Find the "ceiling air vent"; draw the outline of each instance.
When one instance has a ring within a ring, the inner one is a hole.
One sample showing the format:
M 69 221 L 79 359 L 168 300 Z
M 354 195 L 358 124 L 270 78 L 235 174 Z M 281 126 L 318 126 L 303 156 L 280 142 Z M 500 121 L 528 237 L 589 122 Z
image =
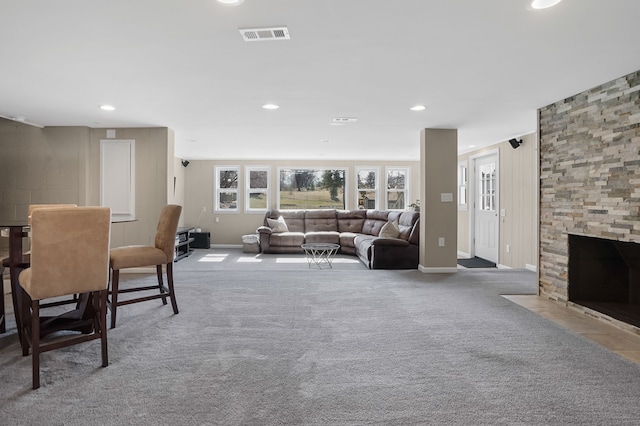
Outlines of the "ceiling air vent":
M 337 118 L 333 118 L 332 123 L 343 124 L 351 123 L 355 123 L 357 120 L 357 118 L 349 117 L 335 117 Z
M 245 41 L 258 41 L 281 40 L 290 40 L 289 32 L 287 27 L 271 27 L 269 28 L 264 28 L 242 29 L 239 30 L 242 36 Z

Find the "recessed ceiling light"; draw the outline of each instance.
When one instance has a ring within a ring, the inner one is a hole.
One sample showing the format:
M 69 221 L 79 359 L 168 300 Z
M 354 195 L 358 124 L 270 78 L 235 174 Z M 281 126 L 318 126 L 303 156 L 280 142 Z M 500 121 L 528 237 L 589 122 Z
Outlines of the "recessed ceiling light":
M 236 6 L 241 4 L 245 0 L 217 0 L 219 3 L 230 6 Z
M 105 111 L 114 111 L 115 109 L 116 108 L 110 105 L 101 105 L 100 108 L 101 109 Z
M 556 5 L 562 1 L 560 0 L 533 0 L 530 6 L 534 9 L 543 9 L 551 7 Z
M 261 107 L 264 109 L 271 110 L 275 110 L 279 108 L 279 106 L 275 104 L 266 104 Z
M 477 146 L 475 145 L 469 145 L 469 148 L 474 148 Z
M 412 111 L 422 111 L 426 109 L 426 106 L 422 105 L 416 105 L 412 107 L 410 107 L 411 112 Z
M 330 139 L 321 139 L 320 142 L 323 143 L 329 143 L 330 141 Z

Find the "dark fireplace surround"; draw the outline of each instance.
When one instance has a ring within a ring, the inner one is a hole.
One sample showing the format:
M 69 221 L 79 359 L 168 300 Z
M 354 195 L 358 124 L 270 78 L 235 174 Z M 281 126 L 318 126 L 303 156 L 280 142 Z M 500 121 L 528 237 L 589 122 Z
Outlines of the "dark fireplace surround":
M 568 300 L 574 303 L 596 311 L 623 322 L 640 327 L 640 243 L 625 242 L 586 236 L 570 234 L 568 240 L 569 250 L 568 273 Z

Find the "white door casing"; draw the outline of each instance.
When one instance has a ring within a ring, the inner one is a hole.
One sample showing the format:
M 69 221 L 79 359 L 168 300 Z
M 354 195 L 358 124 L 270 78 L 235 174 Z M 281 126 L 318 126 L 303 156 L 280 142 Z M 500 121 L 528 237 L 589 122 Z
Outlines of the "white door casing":
M 474 180 L 473 225 L 473 243 L 471 253 L 476 256 L 497 263 L 498 261 L 498 234 L 499 230 L 498 215 L 498 156 L 495 154 L 474 158 L 473 171 Z

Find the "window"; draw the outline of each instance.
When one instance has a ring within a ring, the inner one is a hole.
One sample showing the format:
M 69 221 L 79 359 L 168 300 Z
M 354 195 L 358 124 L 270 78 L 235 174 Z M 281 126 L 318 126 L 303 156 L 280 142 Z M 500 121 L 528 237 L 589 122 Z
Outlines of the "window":
M 357 207 L 363 209 L 375 209 L 379 208 L 378 198 L 379 200 L 379 190 L 378 179 L 379 171 L 377 167 L 363 167 L 355 169 L 357 194 Z
M 496 163 L 480 164 L 479 201 L 479 210 L 484 211 L 495 211 L 496 208 L 495 203 L 496 171 Z
M 468 195 L 467 190 L 468 186 L 468 170 L 466 161 L 458 163 L 458 210 L 468 210 Z
M 239 169 L 237 166 L 226 166 L 224 167 L 216 167 L 215 170 L 215 203 L 214 210 L 220 212 L 226 211 L 229 212 L 238 212 L 238 191 Z
M 246 194 L 245 211 L 250 212 L 263 212 L 267 210 L 269 205 L 270 193 L 269 189 L 270 169 L 269 167 L 245 167 L 245 180 Z
M 409 168 L 386 168 L 386 195 L 387 209 L 392 210 L 405 210 L 407 206 L 406 200 L 408 199 L 409 189 Z
M 345 198 L 346 169 L 319 169 L 297 168 L 280 168 L 279 173 L 278 200 L 278 209 L 324 209 L 329 208 L 346 209 Z

